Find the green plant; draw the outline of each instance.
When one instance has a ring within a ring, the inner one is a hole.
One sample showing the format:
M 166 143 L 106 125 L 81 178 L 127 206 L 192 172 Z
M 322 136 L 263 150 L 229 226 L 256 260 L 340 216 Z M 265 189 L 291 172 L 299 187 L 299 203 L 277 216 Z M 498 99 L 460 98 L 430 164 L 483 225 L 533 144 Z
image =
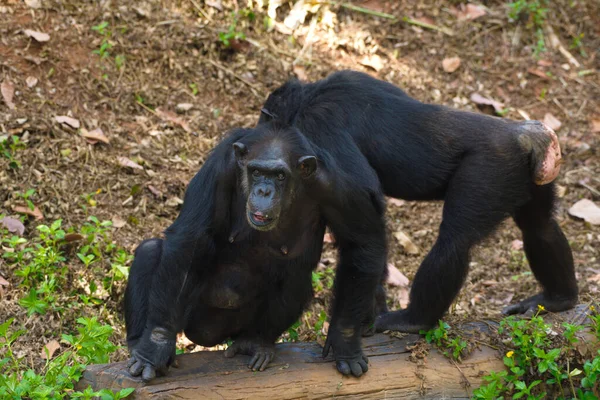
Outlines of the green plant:
M 25 398 L 44 399 L 81 398 L 88 399 L 99 396 L 103 399 L 122 399 L 131 393 L 135 389 L 129 388 L 123 389 L 116 393 L 106 389 L 95 392 L 89 387 L 82 392 L 73 392 L 74 385 L 80 378 L 85 367 L 91 363 L 105 363 L 109 361 L 110 355 L 118 348 L 109 339 L 113 332 L 113 328 L 108 325 L 102 325 L 95 318 L 78 318 L 77 335 L 62 335 L 62 341 L 66 346 L 59 355 L 53 358 L 49 357 L 41 371 L 37 372 L 26 364 L 27 360 L 18 358 L 12 350 L 12 344 L 25 332 L 22 328 L 11 333 L 9 329 L 14 320 L 13 318 L 0 325 L 0 351 L 7 356 L 0 360 L 0 398 Z
M 16 192 L 16 195 L 24 200 L 28 208 L 33 211 L 35 209 L 35 205 L 34 204 L 30 199 L 35 193 L 35 189 L 29 189 L 24 193 Z
M 17 169 L 21 167 L 20 163 L 15 157 L 17 151 L 26 148 L 25 143 L 21 142 L 19 136 L 13 135 L 9 137 L 4 136 L 0 137 L 0 152 L 4 157 L 8 159 L 9 163 L 9 167 L 13 169 Z
M 546 21 L 548 9 L 546 7 L 548 0 L 516 0 L 508 4 L 508 16 L 510 20 L 515 21 L 519 20 L 523 17 L 527 18 L 526 27 L 534 31 L 536 36 L 536 46 L 534 50 L 534 56 L 538 57 L 540 53 L 546 51 L 546 47 L 544 38 L 543 27 Z
M 245 39 L 246 35 L 242 32 L 237 30 L 240 17 L 244 17 L 252 21 L 255 19 L 255 15 L 253 11 L 249 9 L 243 9 L 239 11 L 231 13 L 231 21 L 227 31 L 218 33 L 218 38 L 225 48 L 231 47 L 231 41 L 234 40 Z
M 587 54 L 583 46 L 582 40 L 584 37 L 584 33 L 577 34 L 579 35 L 574 36 L 570 45 L 570 49 L 577 49 L 579 52 L 583 57 L 587 57 Z
M 442 352 L 447 357 L 451 357 L 447 350 L 451 350 L 452 359 L 460 360 L 463 354 L 467 349 L 468 345 L 467 341 L 463 339 L 457 334 L 451 331 L 450 325 L 440 319 L 437 327 L 427 331 L 421 331 L 420 333 L 425 335 L 426 342 L 435 344 Z

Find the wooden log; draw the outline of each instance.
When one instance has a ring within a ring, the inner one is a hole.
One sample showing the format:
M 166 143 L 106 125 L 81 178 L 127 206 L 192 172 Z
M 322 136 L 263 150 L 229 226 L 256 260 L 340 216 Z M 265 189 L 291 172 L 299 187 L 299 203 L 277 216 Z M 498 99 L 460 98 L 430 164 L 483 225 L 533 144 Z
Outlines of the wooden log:
M 369 372 L 360 378 L 344 377 L 337 372 L 331 355 L 324 360 L 321 355 L 322 347 L 316 343 L 282 343 L 276 345 L 277 350 L 276 357 L 264 372 L 253 372 L 246 367 L 250 356 L 237 356 L 231 359 L 225 358 L 222 351 L 204 351 L 176 356 L 180 367 L 170 369 L 168 376 L 157 378 L 147 385 L 139 379 L 131 377 L 126 370 L 126 362 L 88 366 L 77 388 L 82 389 L 90 385 L 96 390 L 107 388 L 117 390 L 128 387 L 135 387 L 135 392 L 128 398 L 141 399 L 321 399 L 336 397 L 356 399 L 413 398 L 470 398 L 472 391 L 481 385 L 481 376 L 504 369 L 501 352 L 484 345 L 475 349 L 461 364 L 450 360 L 433 348 L 422 361 L 411 357 L 415 343 L 422 337 L 418 335 L 408 335 L 400 339 L 383 333 L 363 339 L 363 348 L 369 359 Z M 550 315 L 545 321 L 584 323 L 586 306 L 580 306 L 568 312 Z M 467 334 L 471 331 L 493 333 L 497 323 L 489 321 L 462 325 L 461 329 Z

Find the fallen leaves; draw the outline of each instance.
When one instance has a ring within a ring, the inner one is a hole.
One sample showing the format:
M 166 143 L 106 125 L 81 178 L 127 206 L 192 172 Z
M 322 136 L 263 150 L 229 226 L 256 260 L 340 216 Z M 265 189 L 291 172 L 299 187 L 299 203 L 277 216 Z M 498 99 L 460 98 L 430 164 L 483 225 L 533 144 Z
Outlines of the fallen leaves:
M 308 77 L 306 73 L 305 67 L 301 65 L 294 65 L 292 69 L 297 78 L 302 81 L 308 81 Z
M 497 113 L 501 113 L 502 112 L 504 108 L 504 104 L 495 100 L 488 98 L 483 96 L 478 93 L 472 93 L 470 97 L 470 100 L 479 105 L 487 105 L 492 106 Z
M 29 88 L 32 88 L 36 86 L 38 82 L 38 79 L 32 76 L 28 76 L 26 79 L 26 83 Z
M 107 144 L 109 144 L 110 141 L 108 137 L 106 137 L 102 130 L 103 129 L 97 128 L 91 131 L 87 131 L 84 127 L 80 131 L 80 135 L 86 139 L 89 143 L 94 144 L 101 142 Z
M 454 72 L 460 67 L 461 63 L 461 59 L 458 57 L 449 57 L 451 58 L 446 58 L 442 61 L 442 65 L 445 72 L 451 73 Z
M 12 233 L 16 233 L 20 236 L 24 235 L 25 228 L 21 221 L 20 220 L 8 217 L 4 217 L 0 222 L 4 227 L 8 229 L 8 231 Z
M 42 359 L 47 360 L 51 359 L 56 351 L 60 349 L 60 345 L 58 341 L 54 339 L 49 342 L 43 347 L 41 352 L 40 355 Z
M 174 112 L 157 108 L 155 111 L 157 116 L 166 122 L 170 122 L 178 125 L 183 128 L 186 132 L 191 133 L 192 131 L 187 122 L 181 118 L 177 116 Z
M 5 79 L 0 86 L 0 91 L 4 100 L 9 109 L 14 110 L 16 107 L 14 103 L 13 104 L 13 99 L 15 90 L 14 85 L 10 80 L 6 79 Z
M 0 298 L 3 296 L 5 288 L 4 290 L 4 288 L 9 286 L 10 284 L 1 274 L 0 277 Z
M 600 132 L 600 118 L 598 119 L 592 119 L 591 122 L 591 131 L 592 133 L 596 133 Z
M 37 206 L 35 206 L 33 210 L 26 206 L 12 206 L 14 212 L 21 214 L 25 214 L 33 217 L 37 220 L 43 220 L 44 218 L 43 214 Z
M 480 5 L 474 4 L 460 4 L 459 8 L 454 12 L 458 20 L 466 20 L 470 21 L 485 15 L 487 13 L 484 7 Z
M 408 287 L 410 282 L 408 278 L 401 272 L 398 269 L 394 264 L 388 263 L 387 267 L 388 271 L 388 275 L 387 282 L 389 285 L 401 287 Z
M 516 239 L 511 242 L 511 250 L 517 251 L 523 249 L 523 241 Z
M 80 128 L 80 124 L 79 120 L 76 119 L 68 116 L 55 116 L 55 119 L 58 123 L 65 124 L 75 129 L 79 129 Z
M 383 62 L 380 56 L 379 56 L 375 54 L 369 56 L 365 56 L 358 62 L 362 65 L 371 68 L 377 72 L 379 72 L 384 66 Z
M 47 34 L 42 32 L 26 29 L 23 32 L 28 36 L 36 40 L 36 41 L 41 43 L 46 42 L 50 40 L 50 36 Z
M 398 231 L 394 233 L 394 237 L 397 239 L 404 249 L 408 254 L 416 255 L 420 253 L 420 249 L 415 245 L 407 234 L 402 231 Z
M 112 221 L 113 227 L 118 229 L 124 227 L 127 223 L 127 222 L 118 216 L 114 216 L 112 219 Z
M 126 157 L 121 156 L 116 158 L 119 164 L 123 167 L 128 167 L 134 169 L 139 169 L 143 170 L 143 167 Z
M 180 103 L 176 105 L 176 111 L 181 113 L 186 112 L 192 109 L 194 105 L 191 103 Z
M 387 200 L 388 204 L 389 204 L 400 207 L 405 205 L 406 201 L 401 199 L 392 198 L 388 198 Z
M 549 113 L 546 113 L 543 120 L 543 123 L 553 130 L 556 131 L 562 126 L 562 122 L 556 118 L 553 114 Z
M 335 243 L 335 239 L 333 235 L 330 233 L 326 233 L 324 236 L 324 243 Z
M 582 199 L 573 205 L 568 211 L 569 214 L 575 217 L 580 218 L 591 224 L 596 225 L 600 225 L 600 208 L 595 203 L 590 200 L 586 199 Z

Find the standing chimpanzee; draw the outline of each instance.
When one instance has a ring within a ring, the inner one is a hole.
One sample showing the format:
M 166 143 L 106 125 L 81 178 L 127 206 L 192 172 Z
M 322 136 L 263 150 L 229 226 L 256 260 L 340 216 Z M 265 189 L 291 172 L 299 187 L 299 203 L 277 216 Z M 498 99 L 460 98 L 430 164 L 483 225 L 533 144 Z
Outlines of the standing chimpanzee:
M 573 307 L 578 295 L 570 247 L 552 215 L 555 188 L 549 183 L 558 175 L 560 155 L 556 134 L 540 122 L 515 122 L 418 102 L 393 85 L 357 72 L 343 71 L 315 83 L 288 82 L 270 95 L 256 128 L 234 131 L 216 147 L 188 188 L 180 216 L 167 231 L 164 242 L 156 239 L 142 243 L 136 252 L 126 295 L 126 317 L 129 346 L 133 353 L 129 371 L 148 380 L 171 363 L 175 348 L 175 335 L 182 329 L 193 342 L 206 345 L 216 344 L 231 336 L 236 341 L 225 355 L 253 354 L 250 367 L 263 370 L 271 359 L 273 342 L 299 315 L 311 296 L 310 273 L 319 259 L 325 225 L 334 232 L 340 256 L 335 285 L 332 316 L 324 353 L 333 348 L 339 372 L 359 376 L 368 369 L 359 338 L 370 326 L 383 290 L 378 285 L 385 273 L 386 251 L 383 195 L 413 200 L 445 200 L 439 237 L 415 276 L 408 309 L 383 314 L 376 322 L 376 328 L 414 332 L 434 326 L 457 295 L 466 277 L 470 248 L 491 233 L 505 218 L 512 216 L 523 233 L 526 254 L 535 275 L 545 291 L 504 310 L 508 313 L 524 313 L 540 304 L 553 312 Z

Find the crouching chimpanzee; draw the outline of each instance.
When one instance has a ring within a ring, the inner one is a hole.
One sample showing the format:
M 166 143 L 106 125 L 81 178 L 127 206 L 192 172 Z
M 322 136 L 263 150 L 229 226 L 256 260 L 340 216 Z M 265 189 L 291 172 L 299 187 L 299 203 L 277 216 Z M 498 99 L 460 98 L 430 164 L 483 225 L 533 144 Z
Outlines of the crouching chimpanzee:
M 173 359 L 176 333 L 183 330 L 192 341 L 202 345 L 214 345 L 231 336 L 235 341 L 225 355 L 251 354 L 250 368 L 263 370 L 273 357 L 273 341 L 298 318 L 311 296 L 311 272 L 319 260 L 325 226 L 332 230 L 340 249 L 330 326 L 323 354 L 333 349 L 339 372 L 358 376 L 367 371 L 367 360 L 361 351 L 360 338 L 380 311 L 385 311 L 380 283 L 385 274 L 386 248 L 383 195 L 412 200 L 444 200 L 443 219 L 437 241 L 415 276 L 407 309 L 382 314 L 375 323 L 376 329 L 414 332 L 432 327 L 449 307 L 466 279 L 470 248 L 491 233 L 506 217 L 513 217 L 523 233 L 525 251 L 534 273 L 544 291 L 504 310 L 508 313 L 523 313 L 540 305 L 553 312 L 573 307 L 578 295 L 570 247 L 553 217 L 554 187 L 550 182 L 558 175 L 560 154 L 556 136 L 547 126 L 535 121 L 515 122 L 418 102 L 393 85 L 357 72 L 341 71 L 315 83 L 288 82 L 269 95 L 256 128 L 234 130 L 214 150 L 188 188 L 180 216 L 166 232 L 166 239 L 142 242 L 135 255 L 126 294 L 126 316 L 128 343 L 132 353 L 130 372 L 149 381 L 158 370 L 164 372 Z

